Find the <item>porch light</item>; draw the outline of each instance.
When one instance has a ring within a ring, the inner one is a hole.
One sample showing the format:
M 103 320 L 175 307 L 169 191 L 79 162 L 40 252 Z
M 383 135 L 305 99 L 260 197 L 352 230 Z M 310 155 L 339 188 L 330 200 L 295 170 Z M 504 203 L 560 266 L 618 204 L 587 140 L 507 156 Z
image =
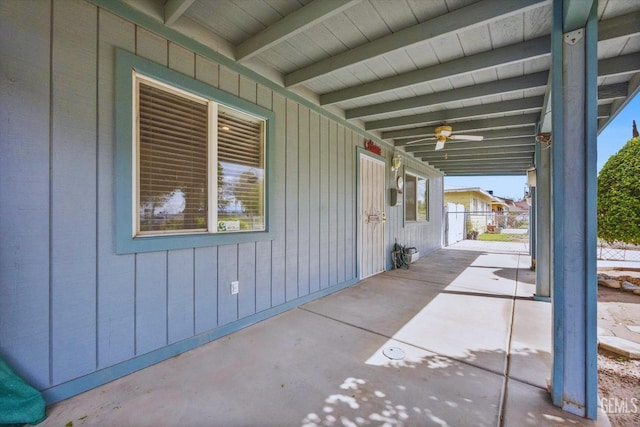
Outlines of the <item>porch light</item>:
M 395 172 L 397 172 L 399 169 L 402 163 L 402 161 L 400 155 L 396 153 L 392 159 L 392 163 L 391 170 Z
M 536 187 L 536 181 L 537 176 L 535 167 L 534 167 L 527 169 L 527 180 L 528 186 L 529 188 Z

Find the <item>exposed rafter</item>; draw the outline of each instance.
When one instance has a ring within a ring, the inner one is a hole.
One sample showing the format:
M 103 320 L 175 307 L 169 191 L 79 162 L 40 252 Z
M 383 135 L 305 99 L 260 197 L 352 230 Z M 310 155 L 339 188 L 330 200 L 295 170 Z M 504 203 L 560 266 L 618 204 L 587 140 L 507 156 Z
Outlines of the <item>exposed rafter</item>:
M 607 76 L 612 76 L 640 72 L 640 52 L 630 54 L 606 59 L 598 60 L 598 77 Z
M 365 128 L 369 130 L 387 129 L 422 124 L 450 121 L 510 112 L 528 112 L 542 110 L 544 106 L 544 96 L 492 103 L 455 109 L 441 110 L 436 112 L 371 121 L 366 123 Z M 640 54 L 629 54 L 621 57 L 599 61 L 599 65 L 602 69 L 601 76 L 610 76 L 614 69 L 617 73 L 624 72 L 634 72 L 640 65 Z M 609 116 L 609 110 L 607 106 L 601 105 L 598 110 L 598 118 L 604 118 Z M 538 84 L 548 78 L 547 73 L 537 73 L 534 78 Z M 619 95 L 624 88 L 616 84 L 615 89 Z M 455 91 L 447 91 L 453 97 Z M 609 86 L 609 94 L 614 88 Z M 470 87 L 475 88 L 481 85 Z M 512 81 L 517 79 L 507 79 Z M 611 63 L 615 59 L 615 63 Z
M 436 17 L 422 23 L 388 35 L 353 49 L 348 50 L 310 65 L 288 74 L 285 77 L 285 86 L 292 86 L 315 78 L 327 73 L 365 61 L 369 59 L 431 39 L 448 35 L 464 29 L 487 23 L 549 3 L 549 0 L 521 0 L 517 2 L 506 2 L 502 0 L 488 0 L 470 5 Z
M 488 165 L 486 166 L 480 166 L 476 168 L 465 166 L 461 166 L 453 168 L 444 167 L 438 168 L 447 175 L 452 176 L 464 175 L 471 176 L 500 175 L 524 175 L 529 166 L 530 165 L 524 166 L 518 165 L 511 167 L 505 165 L 502 167 L 498 167 L 494 165 Z M 496 173 L 496 171 L 501 171 L 500 173 Z
M 164 21 L 165 25 L 169 26 L 176 22 L 178 18 L 180 18 L 191 5 L 195 0 L 167 0 L 164 7 Z
M 420 69 L 394 76 L 327 93 L 320 96 L 320 103 L 324 105 L 362 97 L 415 85 L 439 79 L 462 75 L 496 66 L 515 63 L 542 57 L 549 56 L 550 37 L 544 36 L 532 40 L 465 57 L 426 68 Z
M 484 172 L 470 171 L 469 169 L 462 171 L 454 171 L 448 172 L 441 171 L 447 176 L 483 176 L 487 175 L 496 176 L 525 176 L 527 171 L 522 169 L 518 170 L 505 170 L 501 168 L 489 173 Z
M 387 129 L 422 124 L 444 122 L 454 120 L 471 119 L 477 117 L 499 114 L 537 111 L 541 110 L 544 97 L 540 96 L 492 103 L 460 108 L 444 110 L 440 110 L 435 112 L 367 122 L 365 126 L 365 130 L 370 130 Z
M 529 127 L 535 125 L 538 119 L 538 114 L 527 114 L 488 119 L 474 120 L 455 124 L 454 132 L 460 132 L 490 130 L 513 127 Z M 421 136 L 431 136 L 434 134 L 435 126 L 425 126 L 416 128 L 397 130 L 382 132 L 382 139 L 388 139 L 403 138 Z M 401 146 L 406 144 L 406 140 L 400 140 L 395 143 L 396 146 Z
M 484 141 L 499 139 L 535 137 L 535 126 L 532 125 L 527 127 L 521 127 L 509 129 L 487 130 L 478 133 L 484 137 Z M 429 144 L 429 141 L 420 140 L 423 138 L 416 138 L 412 137 L 412 138 L 402 140 L 402 144 L 405 146 L 405 151 L 409 152 L 414 151 L 419 151 L 419 147 Z M 414 141 L 419 141 L 414 144 L 406 145 Z M 401 140 L 396 140 L 397 144 Z
M 363 0 L 315 0 L 290 14 L 256 34 L 236 47 L 236 59 L 239 61 L 245 61 L 313 26 L 320 22 L 338 14 L 358 3 Z
M 614 39 L 620 37 L 627 37 L 639 34 L 640 32 L 640 12 L 635 12 L 602 21 L 598 23 L 598 40 L 600 41 Z
M 607 100 L 612 100 L 616 99 L 625 98 L 628 94 L 628 83 L 620 83 L 604 86 L 600 86 L 598 89 L 598 101 Z
M 628 96 L 626 98 L 617 100 L 611 104 L 608 118 L 604 118 L 599 121 L 599 129 L 602 130 L 622 109 L 626 106 L 628 102 L 640 93 L 640 73 L 636 73 L 627 84 L 627 92 Z
M 461 161 L 451 162 L 447 161 L 443 162 L 433 162 L 429 161 L 428 163 L 432 166 L 445 171 L 452 171 L 457 169 L 486 168 L 497 169 L 503 167 L 515 169 L 525 169 L 525 170 L 531 166 L 533 162 L 533 155 L 530 160 L 516 161 L 503 160 L 503 157 L 497 157 L 491 160 L 469 161 Z
M 563 0 L 563 32 L 569 32 L 585 26 L 592 4 L 594 0 Z
M 319 97 L 321 105 L 332 104 L 424 83 L 442 78 L 466 74 L 492 67 L 526 61 L 550 56 L 550 36 L 544 36 L 524 42 L 511 45 L 465 57 L 426 68 L 420 69 L 394 76 L 323 94 Z M 640 13 L 631 13 L 602 21 L 599 25 L 598 40 L 603 41 L 614 39 L 623 36 L 627 32 L 634 34 L 640 32 L 638 22 Z
M 532 138 L 528 139 L 503 139 L 504 143 L 498 143 L 498 141 L 454 141 L 449 141 L 445 144 L 446 152 L 473 150 L 481 149 L 486 150 L 493 150 L 502 153 L 512 153 L 533 152 L 535 147 L 535 140 Z M 434 153 L 445 152 L 444 150 L 435 151 L 435 143 L 421 147 L 421 150 L 413 153 L 413 156 L 420 157 Z
M 469 154 L 454 156 L 449 156 L 448 153 L 434 152 L 434 155 L 425 155 L 420 158 L 424 161 L 429 161 L 431 164 L 441 162 L 453 162 L 468 161 L 492 159 L 496 158 L 491 154 Z M 499 159 L 510 161 L 529 161 L 533 158 L 532 152 L 520 153 L 506 154 Z
M 346 110 L 345 114 L 347 119 L 355 118 L 405 110 L 453 102 L 475 99 L 493 95 L 500 95 L 529 89 L 542 88 L 546 86 L 549 73 L 545 71 L 537 73 L 481 84 L 468 86 L 454 89 L 410 98 L 357 108 Z

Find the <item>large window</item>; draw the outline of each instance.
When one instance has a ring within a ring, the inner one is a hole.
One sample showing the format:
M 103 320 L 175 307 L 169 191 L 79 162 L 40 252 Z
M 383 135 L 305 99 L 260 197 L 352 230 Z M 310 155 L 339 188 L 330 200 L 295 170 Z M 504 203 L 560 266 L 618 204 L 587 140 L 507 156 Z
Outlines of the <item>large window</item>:
M 170 233 L 201 233 L 263 231 L 265 226 L 264 197 L 264 120 L 218 104 L 208 99 L 170 87 L 147 77 L 135 74 L 137 94 L 134 109 L 137 113 L 134 167 L 137 171 L 137 184 L 134 193 L 137 215 L 135 235 L 156 235 Z
M 116 180 L 117 252 L 124 253 L 206 246 L 272 239 L 268 224 L 269 150 L 268 142 L 273 132 L 273 113 L 249 102 L 124 51 L 118 50 L 116 84 L 116 125 L 117 129 Z
M 406 172 L 405 177 L 405 221 L 429 221 L 429 182 L 426 178 Z

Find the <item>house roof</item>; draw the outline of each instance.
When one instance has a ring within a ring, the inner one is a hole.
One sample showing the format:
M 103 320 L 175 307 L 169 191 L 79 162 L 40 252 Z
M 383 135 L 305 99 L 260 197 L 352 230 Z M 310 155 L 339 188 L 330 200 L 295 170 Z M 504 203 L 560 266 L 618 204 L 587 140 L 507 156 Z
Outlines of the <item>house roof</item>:
M 552 10 L 552 0 L 455 0 L 406 1 L 346 0 L 235 0 L 221 1 L 199 0 L 92 0 L 107 8 L 117 4 L 132 5 L 150 19 L 197 41 L 324 109 L 373 134 L 388 144 L 450 175 L 522 175 L 533 165 L 536 126 L 548 127 L 550 82 Z M 633 0 L 600 0 L 598 4 L 598 115 L 600 131 L 638 90 L 640 85 L 640 2 Z M 468 134 L 484 136 L 481 142 L 449 140 L 443 150 L 435 151 L 434 128 L 443 123 L 453 126 L 453 135 Z M 588 14 L 589 1 L 574 2 L 564 20 L 570 23 L 573 17 Z
M 492 199 L 492 202 L 499 203 L 505 203 L 501 200 L 487 191 L 479 187 L 459 187 L 455 186 L 445 185 L 444 190 L 444 194 L 456 193 L 467 192 L 473 192 L 481 194 L 488 198 Z

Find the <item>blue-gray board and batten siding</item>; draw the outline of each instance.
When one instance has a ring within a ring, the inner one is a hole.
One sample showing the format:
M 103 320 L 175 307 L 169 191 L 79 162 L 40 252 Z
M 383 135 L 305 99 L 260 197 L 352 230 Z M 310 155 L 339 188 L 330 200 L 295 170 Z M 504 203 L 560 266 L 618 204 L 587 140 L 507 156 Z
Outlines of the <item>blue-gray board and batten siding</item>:
M 167 358 L 288 309 L 357 282 L 357 150 L 368 136 L 347 122 L 255 75 L 228 64 L 230 60 L 207 50 L 195 42 L 175 44 L 169 30 L 146 29 L 129 16 L 121 17 L 83 0 L 55 2 L 7 0 L 0 3 L 0 118 L 0 238 L 0 353 L 18 373 L 43 392 L 49 404 Z M 118 255 L 115 246 L 115 55 L 118 47 L 272 111 L 275 115 L 274 162 L 272 186 L 268 189 L 273 240 Z M 402 207 L 388 207 L 385 234 L 388 255 L 395 239 L 425 254 L 441 246 L 442 202 L 442 174 L 412 159 L 404 158 L 406 166 L 430 179 L 430 221 L 404 224 Z M 232 280 L 240 281 L 240 294 L 230 295 L 229 286 Z M 387 164 L 394 152 L 380 142 Z M 387 189 L 394 175 L 388 169 Z

